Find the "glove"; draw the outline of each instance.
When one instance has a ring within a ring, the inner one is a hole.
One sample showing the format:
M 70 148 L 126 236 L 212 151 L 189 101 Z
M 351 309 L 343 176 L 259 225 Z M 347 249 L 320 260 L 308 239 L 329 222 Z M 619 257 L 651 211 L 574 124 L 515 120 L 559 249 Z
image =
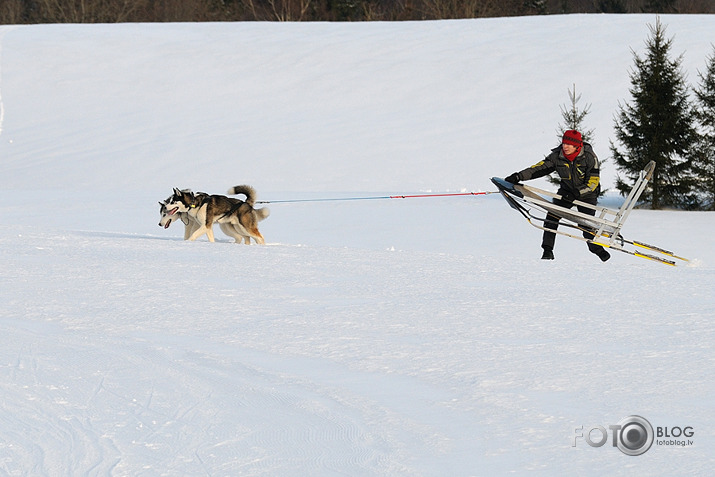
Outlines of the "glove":
M 520 182 L 521 178 L 520 179 L 520 174 L 517 172 L 510 175 L 505 178 L 505 181 L 510 183 L 512 184 L 516 184 Z

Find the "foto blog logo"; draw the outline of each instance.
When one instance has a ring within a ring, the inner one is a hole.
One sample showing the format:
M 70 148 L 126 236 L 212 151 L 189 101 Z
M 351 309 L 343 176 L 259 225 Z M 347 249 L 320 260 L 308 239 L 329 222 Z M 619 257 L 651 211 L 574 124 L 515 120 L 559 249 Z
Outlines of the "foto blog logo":
M 654 442 L 660 446 L 667 446 L 688 447 L 694 444 L 690 438 L 695 434 L 692 426 L 657 427 L 655 433 L 653 427 L 649 421 L 641 416 L 632 415 L 624 418 L 615 425 L 608 425 L 608 431 L 605 426 L 597 425 L 586 430 L 581 426 L 575 428 L 573 447 L 577 446 L 578 439 L 583 439 L 590 447 L 603 447 L 609 440 L 609 430 L 611 445 L 627 455 L 634 456 L 642 455 L 650 449 Z
M 615 425 L 608 425 L 607 431 L 604 426 L 598 425 L 591 428 L 584 432 L 584 426 L 576 427 L 573 447 L 575 447 L 579 438 L 584 439 L 586 443 L 592 447 L 600 447 L 606 444 L 609 440 L 609 436 L 608 430 L 611 431 L 611 442 L 613 447 L 617 447 L 623 453 L 630 456 L 636 456 L 641 455 L 650 449 L 654 440 L 654 431 L 652 426 L 649 421 L 640 416 L 632 415 L 624 418 Z

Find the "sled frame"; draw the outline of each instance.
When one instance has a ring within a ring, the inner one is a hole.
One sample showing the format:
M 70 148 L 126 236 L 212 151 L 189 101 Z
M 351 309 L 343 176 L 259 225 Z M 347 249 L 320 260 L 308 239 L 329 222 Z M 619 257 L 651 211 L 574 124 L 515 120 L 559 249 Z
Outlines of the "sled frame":
M 655 162 L 651 161 L 639 174 L 638 178 L 626 199 L 618 210 L 610 209 L 606 207 L 590 204 L 576 200 L 572 202 L 575 205 L 590 209 L 595 211 L 595 217 L 581 212 L 556 205 L 543 197 L 562 198 L 558 194 L 523 184 L 517 184 L 512 187 L 524 201 L 537 207 L 559 218 L 573 222 L 578 226 L 587 227 L 598 239 L 607 239 L 605 244 L 597 242 L 602 245 L 612 246 L 619 238 L 622 227 L 641 196 L 653 174 L 655 167 Z M 502 190 L 503 196 L 508 191 Z M 577 238 L 569 234 L 562 234 Z M 537 225 L 537 228 L 545 228 Z
M 521 184 L 513 184 L 495 176 L 492 181 L 510 206 L 523 215 L 531 225 L 539 229 L 620 251 L 631 255 L 644 258 L 673 266 L 677 263 L 670 259 L 689 260 L 665 249 L 637 241 L 626 240 L 620 233 L 626 220 L 637 203 L 653 174 L 655 162 L 651 161 L 640 173 L 638 178 L 625 201 L 618 210 L 591 204 L 576 200 L 573 204 L 596 211 L 594 216 L 553 204 L 546 197 L 561 199 L 560 195 L 534 187 Z M 546 218 L 538 217 L 531 212 L 532 208 L 557 217 L 563 226 L 578 230 L 594 238 L 589 238 L 545 227 Z M 660 254 L 652 255 L 640 251 L 626 249 L 625 244 Z

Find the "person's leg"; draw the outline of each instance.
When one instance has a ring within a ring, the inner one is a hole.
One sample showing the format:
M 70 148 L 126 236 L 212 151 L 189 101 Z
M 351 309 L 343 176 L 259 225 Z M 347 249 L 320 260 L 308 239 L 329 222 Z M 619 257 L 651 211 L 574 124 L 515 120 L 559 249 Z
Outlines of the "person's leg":
M 544 227 L 549 230 L 544 231 L 542 239 L 542 248 L 544 252 L 541 259 L 554 259 L 553 251 L 555 243 L 556 233 L 559 223 L 559 217 L 551 213 L 547 213 L 544 223 Z M 561 199 L 554 199 L 552 203 L 565 208 L 570 208 L 574 205 L 572 203 Z
M 601 246 L 595 244 L 591 242 L 587 242 L 587 245 L 590 252 L 596 254 L 601 260 L 605 262 L 610 258 L 610 254 Z M 581 206 L 577 206 L 578 211 L 588 215 L 595 216 L 596 210 L 588 207 Z M 583 237 L 589 240 L 593 239 L 596 236 L 588 229 L 583 231 Z M 593 198 L 595 199 L 584 201 L 593 205 L 596 205 L 597 199 Z

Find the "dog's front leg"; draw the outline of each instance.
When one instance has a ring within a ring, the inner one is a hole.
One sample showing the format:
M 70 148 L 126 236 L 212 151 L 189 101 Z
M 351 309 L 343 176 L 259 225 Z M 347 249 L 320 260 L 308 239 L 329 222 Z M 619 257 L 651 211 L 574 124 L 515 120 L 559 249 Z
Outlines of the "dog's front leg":
M 184 240 L 188 240 L 196 229 L 198 225 L 194 222 L 193 221 L 189 221 L 185 226 L 184 236 Z
M 208 229 L 204 226 L 199 226 L 191 235 L 188 240 L 190 241 L 194 241 L 199 237 L 204 234 L 208 234 Z M 212 241 L 214 240 L 209 240 Z

